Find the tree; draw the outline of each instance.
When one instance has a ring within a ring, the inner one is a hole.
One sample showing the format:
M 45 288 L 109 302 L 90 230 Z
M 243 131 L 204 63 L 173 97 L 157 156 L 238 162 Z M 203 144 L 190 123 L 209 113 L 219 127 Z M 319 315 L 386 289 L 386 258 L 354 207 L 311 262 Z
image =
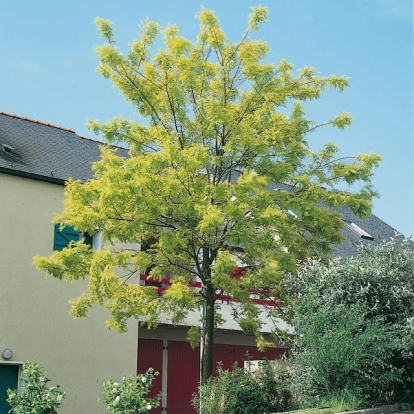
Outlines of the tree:
M 414 366 L 413 362 L 414 336 L 414 251 L 412 242 L 397 237 L 373 247 L 360 245 L 357 257 L 349 259 L 343 263 L 336 259 L 324 265 L 320 260 L 308 260 L 296 274 L 288 276 L 283 282 L 292 294 L 301 299 L 293 301 L 296 310 L 294 322 L 296 337 L 292 353 L 295 367 L 298 374 L 296 379 L 302 392 L 309 392 L 320 396 L 332 393 L 338 393 L 346 389 L 369 403 L 413 402 L 414 388 Z
M 309 148 L 307 137 L 320 127 L 307 119 L 300 102 L 320 98 L 323 89 L 331 88 L 342 92 L 348 84 L 346 78 L 338 76 L 321 77 L 310 66 L 295 72 L 292 64 L 282 60 L 278 66 L 262 62 L 269 48 L 265 43 L 249 37 L 267 18 L 267 8 L 252 7 L 246 31 L 239 42 L 230 42 L 221 28 L 214 12 L 203 8 L 199 13 L 200 31 L 194 43 L 181 36 L 176 25 L 163 30 L 165 47 L 153 53 L 160 29 L 156 23 L 146 20 L 138 39 L 131 43 L 129 51 L 122 55 L 115 42 L 111 22 L 97 17 L 96 22 L 106 43 L 96 48 L 100 61 L 98 71 L 112 82 L 136 108 L 137 114 L 148 121 L 144 124 L 117 117 L 106 123 L 91 122 L 90 127 L 97 133 L 101 132 L 109 143 L 126 143 L 130 149 L 130 157 L 122 158 L 110 147 L 102 149 L 102 159 L 94 165 L 95 178 L 83 183 L 69 180 L 65 192 L 64 211 L 54 220 L 83 232 L 102 231 L 106 240 L 112 243 L 138 243 L 151 240 L 146 251 L 123 248 L 93 251 L 80 242 L 47 258 L 36 258 L 37 267 L 60 279 L 76 280 L 88 277 L 88 291 L 72 302 L 72 315 L 84 317 L 94 304 L 107 305 L 112 316 L 108 326 L 123 331 L 128 317 L 144 318 L 150 327 L 157 322 L 160 312 L 170 313 L 173 323 L 181 322 L 189 310 L 203 309 L 203 327 L 189 329 L 193 341 L 203 339 L 202 378 L 205 382 L 211 375 L 214 330 L 221 318 L 216 302 L 222 291 L 230 295 L 240 304 L 234 316 L 243 330 L 256 333 L 259 348 L 267 344 L 261 333 L 260 311 L 251 297 L 280 297 L 282 291 L 279 283 L 285 270 L 293 270 L 297 260 L 312 255 L 328 254 L 330 244 L 340 241 L 341 218 L 330 208 L 346 204 L 358 215 L 369 213 L 374 192 L 370 183 L 373 168 L 379 164 L 380 156 L 373 154 L 359 154 L 352 161 L 338 158 L 338 147 L 330 142 L 316 152 Z M 154 288 L 127 282 L 130 277 L 148 267 L 153 278 L 171 277 L 171 285 L 160 296 Z M 350 124 L 351 117 L 345 112 L 324 124 L 341 129 Z M 352 184 L 361 183 L 356 193 L 335 188 L 342 183 Z M 199 291 L 192 290 L 187 284 L 196 278 L 203 285 Z M 238 265 L 244 271 L 236 276 L 233 271 Z

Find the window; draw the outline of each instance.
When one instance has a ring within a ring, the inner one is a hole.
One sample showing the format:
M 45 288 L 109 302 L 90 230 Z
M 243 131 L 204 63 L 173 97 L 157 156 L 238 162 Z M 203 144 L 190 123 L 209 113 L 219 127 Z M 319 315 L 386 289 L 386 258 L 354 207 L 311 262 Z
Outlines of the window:
M 372 236 L 357 225 L 354 223 L 352 221 L 343 219 L 343 221 L 346 225 L 348 229 L 349 229 L 359 236 L 360 237 L 364 239 L 370 240 L 374 240 L 374 237 Z
M 60 224 L 55 224 L 54 237 L 54 251 L 61 251 L 68 246 L 71 241 L 78 241 L 84 238 L 84 243 L 89 245 L 96 250 L 100 250 L 102 246 L 102 232 L 96 231 L 92 236 L 88 233 L 81 233 L 77 231 L 71 226 L 67 226 L 61 229 L 60 228 Z

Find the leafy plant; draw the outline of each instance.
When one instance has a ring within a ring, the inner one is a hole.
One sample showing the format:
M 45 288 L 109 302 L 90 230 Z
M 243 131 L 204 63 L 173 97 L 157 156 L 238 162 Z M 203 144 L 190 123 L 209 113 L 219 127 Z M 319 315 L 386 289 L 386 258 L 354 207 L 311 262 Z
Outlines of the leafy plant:
M 380 320 L 364 322 L 364 309 L 360 306 L 339 306 L 334 308 L 322 307 L 316 310 L 314 308 L 317 301 L 314 296 L 309 295 L 301 299 L 299 314 L 294 321 L 298 333 L 292 352 L 295 376 L 295 386 L 307 396 L 320 398 L 340 395 L 343 390 L 347 390 L 352 394 L 368 400 L 378 399 L 385 385 L 398 380 L 401 374 L 399 370 L 388 363 L 388 355 L 393 349 L 395 336 L 389 326 L 383 326 Z
M 159 374 L 151 368 L 144 374 L 132 375 L 123 378 L 122 384 L 114 380 L 107 381 L 103 384 L 104 394 L 100 400 L 106 405 L 108 414 L 129 414 L 146 413 L 152 409 L 157 407 L 161 398 L 161 394 L 154 398 L 149 398 L 150 389 L 154 378 Z
M 51 380 L 46 377 L 46 371 L 40 364 L 33 362 L 24 362 L 20 379 L 21 383 L 21 387 L 20 392 L 16 390 L 7 390 L 8 397 L 7 400 L 11 407 L 10 413 L 17 414 L 56 414 L 58 408 L 62 403 L 66 396 L 65 392 L 61 391 L 59 385 L 52 387 L 46 386 Z
M 297 299 L 292 301 L 296 316 L 293 322 L 296 330 L 295 342 L 292 352 L 295 370 L 295 385 L 309 395 L 321 397 L 336 395 L 345 390 L 351 394 L 372 403 L 412 402 L 414 397 L 414 376 L 413 353 L 414 345 L 413 326 L 414 304 L 414 252 L 411 241 L 394 238 L 373 248 L 361 246 L 357 257 L 349 259 L 345 264 L 335 259 L 324 265 L 320 260 L 310 260 L 299 270 L 298 274 L 289 276 L 284 283 Z
M 291 389 L 291 372 L 289 364 L 285 365 L 286 361 L 274 360 L 272 361 L 264 360 L 260 362 L 258 370 L 251 373 L 259 383 L 259 387 L 265 399 L 268 412 L 279 412 L 291 410 L 297 407 Z
M 289 410 L 293 405 L 293 399 L 292 394 L 289 389 L 289 382 L 286 374 L 281 374 L 277 375 L 272 369 L 268 361 L 263 361 L 261 368 L 257 372 L 253 373 L 236 366 L 231 370 L 223 370 L 219 364 L 217 371 L 217 376 L 208 380 L 205 384 L 199 387 L 199 394 L 194 397 L 193 406 L 198 410 L 204 414 L 216 413 L 221 414 L 241 414 L 279 412 Z

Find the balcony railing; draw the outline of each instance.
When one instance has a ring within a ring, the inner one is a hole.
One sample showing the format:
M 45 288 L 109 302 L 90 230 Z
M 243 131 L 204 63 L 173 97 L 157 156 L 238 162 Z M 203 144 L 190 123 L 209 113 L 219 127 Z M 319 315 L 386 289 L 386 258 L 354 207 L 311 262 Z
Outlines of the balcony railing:
M 252 302 L 258 305 L 275 307 L 276 306 L 284 306 L 284 302 L 277 301 L 272 297 L 267 289 L 251 289 L 250 291 L 251 295 L 258 296 L 260 298 L 252 298 Z M 173 283 L 170 277 L 165 277 L 161 279 L 155 278 L 147 274 L 141 274 L 140 277 L 141 284 L 145 286 L 151 286 L 155 287 L 158 293 L 161 294 Z M 238 300 L 228 293 L 221 291 L 220 293 L 216 293 L 215 299 L 228 303 L 233 302 L 237 304 Z M 240 279 L 244 277 L 243 268 L 239 267 L 235 269 L 231 273 L 235 278 Z M 199 281 L 190 281 L 187 285 L 196 290 L 201 290 L 203 284 Z

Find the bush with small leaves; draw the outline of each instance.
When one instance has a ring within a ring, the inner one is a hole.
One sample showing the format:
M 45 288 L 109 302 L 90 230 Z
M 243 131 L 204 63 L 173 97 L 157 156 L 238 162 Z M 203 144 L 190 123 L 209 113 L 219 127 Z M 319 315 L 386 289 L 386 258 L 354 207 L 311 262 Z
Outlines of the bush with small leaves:
M 357 256 L 343 263 L 338 260 L 333 260 L 326 264 L 317 259 L 310 259 L 295 273 L 284 279 L 284 287 L 295 297 L 290 302 L 296 316 L 293 321 L 296 332 L 292 354 L 296 374 L 295 381 L 302 392 L 319 396 L 336 395 L 345 390 L 369 403 L 376 404 L 414 401 L 414 243 L 398 236 L 373 247 L 361 245 Z
M 65 392 L 61 391 L 59 385 L 52 387 L 48 387 L 47 384 L 51 380 L 46 377 L 46 371 L 40 364 L 32 362 L 25 362 L 23 365 L 22 374 L 20 378 L 21 386 L 20 392 L 16 390 L 9 389 L 7 392 L 8 396 L 7 400 L 11 407 L 10 414 L 56 414 L 58 408 L 62 403 L 66 396 Z
M 104 393 L 100 401 L 107 405 L 107 414 L 129 414 L 146 413 L 152 409 L 157 407 L 161 398 L 161 394 L 154 398 L 150 398 L 149 395 L 153 380 L 159 373 L 150 368 L 145 374 L 131 375 L 123 378 L 121 383 L 114 380 L 107 381 L 103 385 Z
M 289 387 L 289 381 L 287 373 L 276 374 L 271 367 L 269 361 L 263 361 L 259 370 L 253 373 L 236 366 L 231 370 L 225 370 L 219 365 L 217 371 L 217 376 L 208 380 L 207 383 L 199 387 L 199 393 L 193 398 L 193 406 L 199 412 L 205 414 L 240 414 L 280 412 L 289 410 L 293 408 L 293 399 Z

